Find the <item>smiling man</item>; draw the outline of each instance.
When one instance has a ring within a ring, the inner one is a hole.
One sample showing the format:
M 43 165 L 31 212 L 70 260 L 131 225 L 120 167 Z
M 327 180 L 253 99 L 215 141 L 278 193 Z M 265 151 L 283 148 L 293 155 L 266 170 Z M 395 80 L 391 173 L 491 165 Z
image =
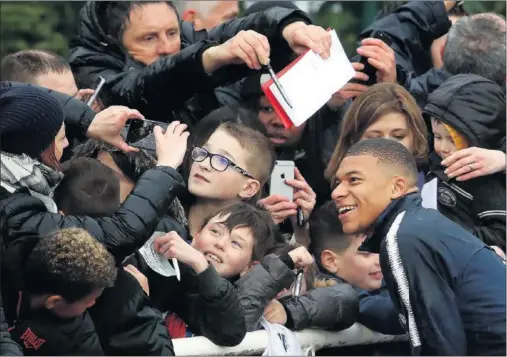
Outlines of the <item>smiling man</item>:
M 346 234 L 369 233 L 368 237 L 359 249 L 380 254 L 380 263 L 387 286 L 400 315 L 400 321 L 409 335 L 413 355 L 506 355 L 506 302 L 505 298 L 506 282 L 505 262 L 490 248 L 473 235 L 435 211 L 421 207 L 421 198 L 417 191 L 417 169 L 414 159 L 401 143 L 386 139 L 367 139 L 351 147 L 336 173 L 338 184 L 332 195 L 338 209 L 338 216 Z

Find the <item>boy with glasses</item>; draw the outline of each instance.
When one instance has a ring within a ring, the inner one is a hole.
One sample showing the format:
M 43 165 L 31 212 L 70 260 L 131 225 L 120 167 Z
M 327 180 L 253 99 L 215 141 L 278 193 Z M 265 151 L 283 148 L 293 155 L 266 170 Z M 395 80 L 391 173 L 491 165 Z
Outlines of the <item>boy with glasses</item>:
M 274 166 L 275 154 L 269 139 L 259 132 L 240 124 L 227 122 L 218 127 L 203 146 L 193 148 L 191 157 L 193 161 L 190 170 L 188 181 L 188 190 L 196 200 L 188 207 L 187 216 L 191 235 L 194 236 L 196 232 L 204 223 L 204 219 L 229 204 L 240 201 L 250 202 L 255 201 L 259 198 L 262 188 L 269 179 Z

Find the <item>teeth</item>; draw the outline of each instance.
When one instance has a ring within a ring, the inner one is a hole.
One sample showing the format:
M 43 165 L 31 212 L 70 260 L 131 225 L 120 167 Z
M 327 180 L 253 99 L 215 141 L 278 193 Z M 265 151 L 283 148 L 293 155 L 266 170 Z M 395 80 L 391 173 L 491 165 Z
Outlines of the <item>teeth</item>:
M 352 210 L 356 208 L 356 206 L 344 206 L 339 208 L 339 213 L 342 214 Z
M 211 259 L 217 262 L 217 263 L 221 263 L 222 261 L 215 255 L 210 253 L 209 252 L 206 256 Z

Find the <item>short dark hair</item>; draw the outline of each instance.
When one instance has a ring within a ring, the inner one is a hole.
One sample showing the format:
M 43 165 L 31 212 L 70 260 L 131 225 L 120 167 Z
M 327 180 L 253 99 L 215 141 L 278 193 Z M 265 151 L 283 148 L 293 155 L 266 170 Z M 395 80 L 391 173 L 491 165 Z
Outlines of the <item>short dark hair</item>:
M 0 66 L 0 79 L 3 81 L 11 81 L 29 84 L 35 84 L 35 80 L 38 76 L 50 73 L 60 73 L 71 72 L 71 67 L 66 59 L 52 52 L 40 50 L 24 50 L 8 55 L 2 60 Z
M 77 146 L 73 151 L 73 158 L 86 157 L 96 159 L 101 152 L 105 152 L 110 154 L 114 162 L 128 179 L 134 183 L 138 180 L 143 173 L 156 166 L 156 162 L 154 158 L 144 150 L 137 152 L 126 154 L 112 146 L 102 141 L 94 139 L 89 139 L 84 143 Z
M 132 10 L 146 5 L 152 3 L 161 3 L 158 1 L 104 1 L 99 4 L 99 24 L 106 34 L 119 42 L 121 42 L 122 37 L 125 30 L 125 26 L 128 21 L 130 21 L 130 15 Z M 172 1 L 164 1 L 175 13 L 179 21 L 178 11 Z
M 96 290 L 112 287 L 116 279 L 117 270 L 114 259 L 104 246 L 83 229 L 71 228 L 56 231 L 41 238 L 29 255 L 26 265 L 26 290 L 31 294 L 37 295 L 50 293 L 62 296 L 69 303 L 73 303 L 87 296 Z
M 334 201 L 328 201 L 312 213 L 309 222 L 309 232 L 311 241 L 310 248 L 311 253 L 314 255 L 316 262 L 320 269 L 324 269 L 322 265 L 321 258 L 322 252 L 325 250 L 331 250 L 337 253 L 341 253 L 350 246 L 351 240 L 349 236 L 343 232 L 342 224 L 338 218 L 338 210 Z
M 54 193 L 54 200 L 59 210 L 63 211 L 65 215 L 84 215 L 92 217 L 101 217 L 108 216 L 117 211 L 120 205 L 120 185 L 118 177 L 114 171 L 97 160 L 89 158 L 76 158 L 65 162 L 62 166 L 62 171 L 64 176 Z
M 484 13 L 471 16 L 461 17 L 451 28 L 448 33 L 443 58 L 444 69 L 452 75 L 463 74 L 476 74 L 493 81 L 502 86 L 505 84 L 506 74 L 506 31 L 505 18 L 499 15 L 490 13 Z
M 417 178 L 418 174 L 416 162 L 411 153 L 400 143 L 394 140 L 379 138 L 361 140 L 353 145 L 346 153 L 345 157 L 365 155 L 369 155 L 374 157 L 379 160 L 379 162 L 399 168 L 407 178 L 411 180 L 413 184 L 417 184 Z
M 211 219 L 215 217 L 221 218 L 227 216 L 227 218 L 223 223 L 230 232 L 235 228 L 246 227 L 251 230 L 254 241 L 254 246 L 252 254 L 252 258 L 255 262 L 260 260 L 277 246 L 277 227 L 270 213 L 250 203 L 244 202 L 239 202 L 230 205 L 220 210 L 206 219 L 202 227 L 206 226 Z

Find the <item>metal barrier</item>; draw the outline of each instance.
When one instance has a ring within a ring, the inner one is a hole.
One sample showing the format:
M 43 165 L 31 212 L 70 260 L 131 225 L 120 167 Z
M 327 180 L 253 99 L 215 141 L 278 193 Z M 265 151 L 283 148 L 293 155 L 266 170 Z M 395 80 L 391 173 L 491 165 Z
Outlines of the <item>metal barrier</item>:
M 360 324 L 356 323 L 348 329 L 340 331 L 329 331 L 309 329 L 295 333 L 298 339 L 304 352 L 308 355 L 314 355 L 315 352 L 323 348 L 334 347 L 403 341 L 408 339 L 405 335 L 393 336 L 380 334 L 369 329 Z M 217 346 L 207 339 L 203 337 L 193 337 L 173 340 L 175 352 L 176 356 L 211 356 L 244 355 L 262 355 L 268 343 L 268 338 L 267 333 L 263 330 L 248 333 L 242 342 L 238 346 L 232 347 L 225 347 Z

